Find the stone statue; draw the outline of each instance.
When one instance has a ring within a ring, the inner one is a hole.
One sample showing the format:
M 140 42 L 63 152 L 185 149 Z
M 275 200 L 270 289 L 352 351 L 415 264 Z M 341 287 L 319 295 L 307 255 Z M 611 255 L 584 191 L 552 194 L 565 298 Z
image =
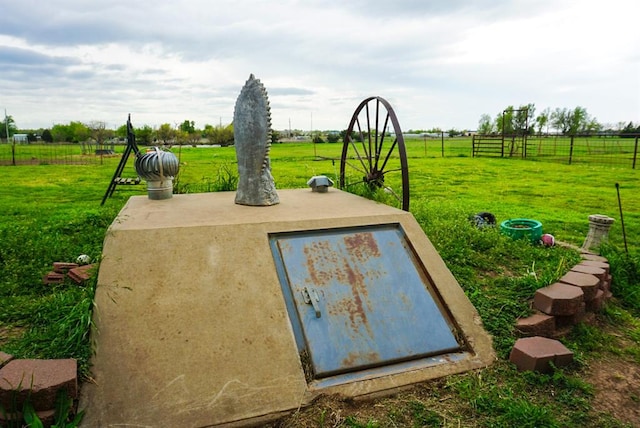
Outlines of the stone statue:
M 271 123 L 270 108 L 266 90 L 260 81 L 251 74 L 236 101 L 234 113 L 234 138 L 238 164 L 239 182 L 235 200 L 236 204 L 256 206 L 268 206 L 278 204 L 279 199 L 271 172 L 269 155 L 271 134 Z

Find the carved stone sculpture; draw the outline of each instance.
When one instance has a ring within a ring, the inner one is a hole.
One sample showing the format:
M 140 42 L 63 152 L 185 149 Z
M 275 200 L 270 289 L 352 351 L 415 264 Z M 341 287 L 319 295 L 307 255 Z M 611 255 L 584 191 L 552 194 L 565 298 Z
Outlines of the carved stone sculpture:
M 260 81 L 251 74 L 236 101 L 234 113 L 234 138 L 237 157 L 239 178 L 238 187 L 235 200 L 236 204 L 256 206 L 268 206 L 278 204 L 279 199 L 271 172 L 269 155 L 270 145 L 271 123 L 270 108 L 266 90 Z

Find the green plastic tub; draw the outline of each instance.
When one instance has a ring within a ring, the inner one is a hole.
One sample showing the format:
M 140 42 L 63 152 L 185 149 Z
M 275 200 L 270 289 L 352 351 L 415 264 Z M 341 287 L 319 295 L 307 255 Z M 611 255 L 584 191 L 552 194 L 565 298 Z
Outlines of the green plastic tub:
M 533 243 L 537 243 L 541 240 L 542 234 L 542 223 L 536 220 L 523 218 L 517 218 L 515 219 L 511 219 L 505 220 L 501 223 L 500 228 L 502 233 L 514 239 L 528 239 Z

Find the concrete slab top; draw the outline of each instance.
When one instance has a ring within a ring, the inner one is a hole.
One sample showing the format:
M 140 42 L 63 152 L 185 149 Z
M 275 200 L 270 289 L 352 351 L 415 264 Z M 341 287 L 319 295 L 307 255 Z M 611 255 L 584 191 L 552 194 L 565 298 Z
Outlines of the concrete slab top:
M 276 205 L 258 207 L 234 204 L 235 192 L 220 192 L 196 194 L 179 194 L 165 200 L 152 200 L 145 196 L 137 196 L 131 197 L 109 230 L 152 229 L 171 227 L 217 226 L 271 222 L 310 221 L 331 218 L 335 219 L 395 214 L 403 216 L 411 216 L 407 212 L 336 189 L 332 189 L 325 193 L 313 192 L 309 189 L 287 189 L 278 191 L 280 203 Z

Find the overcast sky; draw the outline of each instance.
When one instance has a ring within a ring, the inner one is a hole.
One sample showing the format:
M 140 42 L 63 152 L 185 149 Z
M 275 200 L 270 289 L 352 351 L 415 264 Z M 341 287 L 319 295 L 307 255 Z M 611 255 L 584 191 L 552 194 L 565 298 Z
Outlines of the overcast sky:
M 535 104 L 538 113 L 545 108 L 582 106 L 601 123 L 640 122 L 640 34 L 638 30 L 639 0 L 251 0 L 48 0 L 0 0 L 0 107 L 13 117 L 18 128 L 39 128 L 72 121 L 105 121 L 110 129 L 124 124 L 129 112 L 135 127 L 194 120 L 197 127 L 231 123 L 236 98 L 251 72 L 262 81 L 270 97 L 273 129 L 345 129 L 356 106 L 365 98 L 376 94 L 391 102 L 403 130 L 434 128 L 476 129 L 483 112 L 494 117 L 509 105 Z

